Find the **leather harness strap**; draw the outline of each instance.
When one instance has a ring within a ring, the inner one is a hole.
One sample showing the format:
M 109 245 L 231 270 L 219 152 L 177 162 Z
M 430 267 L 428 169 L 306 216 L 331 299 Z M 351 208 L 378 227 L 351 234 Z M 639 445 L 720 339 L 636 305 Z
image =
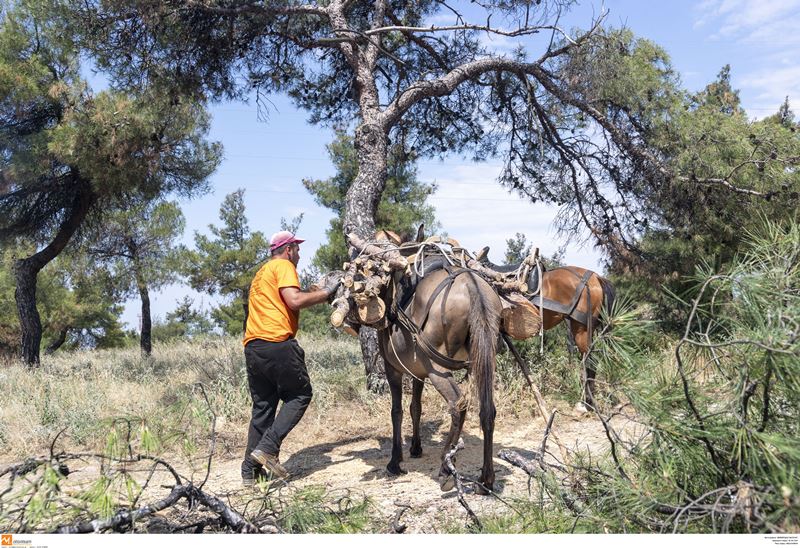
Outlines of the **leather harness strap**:
M 588 282 L 594 272 L 587 270 L 582 277 L 571 269 L 564 268 L 577 277 L 580 277 L 580 281 L 575 291 L 572 301 L 567 305 L 561 303 L 541 296 L 541 294 L 537 294 L 529 299 L 536 306 L 558 313 L 563 314 L 585 325 L 589 326 L 591 322 L 589 321 L 591 308 L 590 304 L 588 312 L 583 312 L 576 309 L 578 303 L 583 292 L 586 288 Z
M 472 271 L 462 268 L 453 270 L 448 264 L 444 266 L 448 274 L 433 291 L 425 308 L 421 323 L 418 327 L 402 307 L 397 307 L 397 314 L 398 324 L 410 332 L 414 341 L 427 356 L 431 360 L 449 369 L 461 369 L 470 364 L 470 360 L 457 360 L 438 351 L 427 339 L 422 332 L 428 319 L 433 303 L 441 292 L 445 292 L 441 308 L 444 313 L 446 300 L 453 283 L 458 276 Z M 443 312 L 442 318 L 446 316 Z

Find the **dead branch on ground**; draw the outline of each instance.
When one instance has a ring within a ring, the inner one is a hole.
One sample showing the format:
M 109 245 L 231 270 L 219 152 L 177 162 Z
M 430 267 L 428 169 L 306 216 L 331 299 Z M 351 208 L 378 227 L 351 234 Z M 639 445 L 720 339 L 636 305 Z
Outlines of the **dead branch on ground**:
M 479 531 L 483 528 L 482 524 L 477 516 L 466 501 L 464 496 L 465 492 L 463 479 L 456 468 L 453 460 L 457 452 L 464 448 L 463 438 L 459 438 L 457 443 L 445 456 L 444 461 L 447 468 L 453 477 L 457 493 L 458 501 L 466 511 L 468 516 L 471 521 L 473 526 Z

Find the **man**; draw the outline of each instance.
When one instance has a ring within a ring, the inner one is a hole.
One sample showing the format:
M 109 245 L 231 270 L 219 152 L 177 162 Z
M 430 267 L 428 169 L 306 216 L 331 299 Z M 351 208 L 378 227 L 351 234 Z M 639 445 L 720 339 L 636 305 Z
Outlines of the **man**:
M 334 279 L 324 289 L 301 291 L 296 268 L 299 261 L 299 244 L 305 241 L 288 231 L 280 231 L 270 238 L 271 259 L 258 271 L 251 285 L 249 297 L 249 312 L 244 339 L 247 376 L 253 404 L 246 451 L 241 469 L 244 486 L 252 486 L 258 477 L 270 475 L 285 480 L 289 474 L 279 461 L 279 454 L 282 441 L 301 419 L 312 398 L 312 389 L 304 358 L 304 352 L 294 337 L 298 330 L 299 310 L 324 302 L 335 293 L 340 279 Z M 283 402 L 278 412 L 278 401 Z

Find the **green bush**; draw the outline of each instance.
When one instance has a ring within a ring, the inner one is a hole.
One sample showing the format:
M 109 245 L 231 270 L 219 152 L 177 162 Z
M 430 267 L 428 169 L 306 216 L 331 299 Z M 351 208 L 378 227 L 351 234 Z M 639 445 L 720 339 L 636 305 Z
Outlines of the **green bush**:
M 627 458 L 620 463 L 624 473 L 611 466 L 612 475 L 587 472 L 583 481 L 601 516 L 623 507 L 633 519 L 625 525 L 645 530 L 657 529 L 696 532 L 783 532 L 800 530 L 800 321 L 800 228 L 796 222 L 784 225 L 766 222 L 762 232 L 749 235 L 748 250 L 723 273 L 699 272 L 693 281 L 695 288 L 686 312 L 688 318 L 683 336 L 661 363 L 635 344 L 638 338 L 615 330 L 599 344 L 605 373 L 618 378 L 618 388 L 632 405 L 647 430 L 639 443 L 628 447 Z

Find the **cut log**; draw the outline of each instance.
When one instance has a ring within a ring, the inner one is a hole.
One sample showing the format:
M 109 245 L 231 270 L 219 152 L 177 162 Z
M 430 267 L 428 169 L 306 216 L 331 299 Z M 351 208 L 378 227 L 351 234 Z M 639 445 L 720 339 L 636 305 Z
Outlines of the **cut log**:
M 386 311 L 386 307 L 382 299 L 376 297 L 372 297 L 363 302 L 363 304 L 358 304 L 358 309 L 357 311 L 359 319 L 363 324 L 368 325 L 374 324 L 380 321 L 384 316 Z
M 501 273 L 487 267 L 474 259 L 467 259 L 467 267 L 478 272 L 484 276 L 488 278 L 497 282 L 505 282 L 505 276 Z
M 402 243 L 400 236 L 396 233 L 392 231 L 388 230 L 380 230 L 376 232 L 375 239 L 378 241 L 388 241 L 398 246 Z
M 518 293 L 510 293 L 503 301 L 503 310 L 501 311 L 502 329 L 513 338 L 519 340 L 523 340 L 534 336 L 539 333 L 541 326 L 541 320 L 538 309 L 522 295 Z
M 380 260 L 387 262 L 393 270 L 400 270 L 405 269 L 408 265 L 408 261 L 401 254 L 398 249 L 394 246 L 386 248 L 371 244 L 362 239 L 355 234 L 350 233 L 347 237 L 350 244 L 360 251 L 372 257 L 376 257 Z M 358 258 L 354 263 L 360 264 Z
M 504 293 L 521 293 L 523 294 L 528 292 L 528 285 L 523 281 L 512 280 L 496 284 L 499 289 Z
M 364 281 L 364 287 L 363 291 L 366 295 L 371 297 L 380 295 L 386 287 L 390 280 L 389 276 L 383 275 L 374 275 L 367 277 Z
M 333 312 L 331 313 L 330 322 L 333 327 L 338 328 L 342 326 L 349 311 L 349 299 L 337 299 L 333 304 Z

